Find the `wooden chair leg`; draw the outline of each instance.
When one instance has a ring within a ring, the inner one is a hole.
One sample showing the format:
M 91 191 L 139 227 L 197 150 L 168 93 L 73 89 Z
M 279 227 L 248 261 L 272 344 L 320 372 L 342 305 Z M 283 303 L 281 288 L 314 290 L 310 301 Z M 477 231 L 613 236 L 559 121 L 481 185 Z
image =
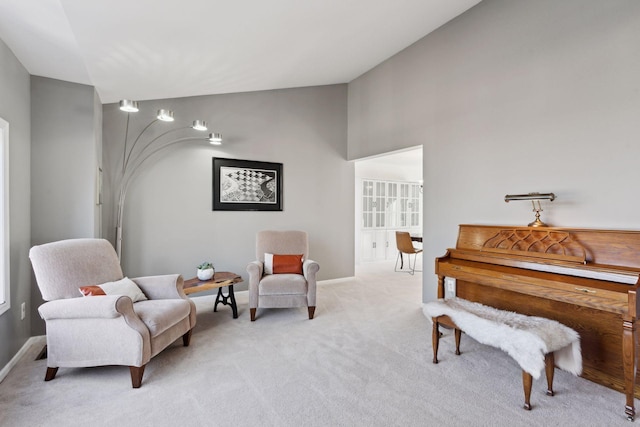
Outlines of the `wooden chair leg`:
M 54 379 L 57 373 L 58 369 L 58 367 L 47 367 L 47 368 L 44 381 L 50 381 Z
M 310 320 L 314 318 L 315 308 L 317 307 L 313 306 L 309 306 L 308 308 L 308 312 L 309 318 Z
M 554 353 L 552 352 L 545 355 L 545 367 L 548 389 L 545 393 L 549 396 L 554 396 L 553 385 L 555 362 Z
M 524 409 L 529 410 L 531 410 L 530 398 L 532 386 L 532 377 L 530 374 L 523 370 L 522 373 L 523 384 L 524 394 L 525 398 Z
M 433 324 L 432 336 L 433 358 L 433 363 L 436 364 L 438 363 L 437 355 L 439 346 L 439 341 L 440 335 L 439 330 L 439 326 L 438 322 L 436 318 L 432 318 Z
M 132 383 L 132 387 L 135 388 L 140 388 L 144 371 L 146 365 L 144 365 L 140 367 L 130 366 L 130 370 Z
M 185 347 L 189 346 L 192 334 L 193 328 L 192 328 L 183 335 L 183 344 Z
M 458 328 L 454 328 L 455 338 L 456 351 L 455 352 L 456 355 L 460 355 L 461 354 L 460 349 L 461 333 L 462 331 Z
M 250 308 L 250 315 L 251 321 L 255 321 L 256 317 L 256 308 Z

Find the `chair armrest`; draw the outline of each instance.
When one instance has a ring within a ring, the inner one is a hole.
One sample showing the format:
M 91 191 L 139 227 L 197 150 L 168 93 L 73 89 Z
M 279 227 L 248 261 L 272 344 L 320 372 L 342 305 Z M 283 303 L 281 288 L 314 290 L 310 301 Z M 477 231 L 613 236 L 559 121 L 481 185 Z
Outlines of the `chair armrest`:
M 307 300 L 309 306 L 316 307 L 316 274 L 319 269 L 319 264 L 312 260 L 308 259 L 303 262 L 303 274 L 307 282 L 308 286 Z
M 257 308 L 259 295 L 258 288 L 259 283 L 263 275 L 264 264 L 260 261 L 253 261 L 247 265 L 246 270 L 249 274 L 249 308 Z
M 252 261 L 247 265 L 246 270 L 249 274 L 250 283 L 255 282 L 256 287 L 263 275 L 264 264 L 260 261 Z
M 319 270 L 319 264 L 312 260 L 308 259 L 303 262 L 303 276 L 304 274 L 306 280 L 308 281 L 312 276 L 314 281 L 315 281 L 315 276 L 316 274 Z
M 169 275 L 161 275 L 140 277 L 132 279 L 150 300 L 167 299 L 187 299 L 187 298 L 183 291 L 184 282 L 182 276 L 178 274 L 173 274 Z
M 173 274 L 169 275 L 161 275 L 140 277 L 131 279 L 141 288 L 149 300 L 174 299 L 184 299 L 188 301 L 191 307 L 189 319 L 191 328 L 195 327 L 196 321 L 196 309 L 195 304 L 191 299 L 187 297 L 183 290 L 184 284 L 183 277 L 179 274 Z
M 81 297 L 57 300 L 46 302 L 37 309 L 47 324 L 47 341 L 51 351 L 48 358 L 48 366 L 92 366 L 106 364 L 141 366 L 147 363 L 151 356 L 151 339 L 149 330 L 135 312 L 131 298 L 123 295 L 109 295 L 103 296 Z M 53 352 L 54 347 L 59 351 Z M 95 349 L 100 349 L 97 354 Z
M 109 295 L 105 296 L 83 297 L 56 300 L 45 303 L 38 308 L 40 315 L 45 321 L 55 319 L 65 319 L 116 318 L 125 315 L 135 315 L 133 308 L 133 304 L 130 298 L 122 295 Z

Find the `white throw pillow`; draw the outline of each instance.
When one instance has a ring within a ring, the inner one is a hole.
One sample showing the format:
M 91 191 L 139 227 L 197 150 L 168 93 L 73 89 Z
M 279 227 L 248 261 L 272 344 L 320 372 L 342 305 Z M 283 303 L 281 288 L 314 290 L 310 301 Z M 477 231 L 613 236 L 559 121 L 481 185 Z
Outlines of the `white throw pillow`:
M 120 280 L 112 282 L 108 282 L 98 285 L 83 287 L 79 289 L 84 296 L 95 296 L 100 295 L 99 290 L 95 289 L 96 287 L 101 289 L 104 293 L 104 295 L 122 295 L 130 297 L 134 303 L 138 301 L 147 300 L 147 298 L 140 288 L 132 280 L 127 277 Z
M 264 270 L 264 274 L 273 274 L 273 254 L 269 253 L 265 253 Z

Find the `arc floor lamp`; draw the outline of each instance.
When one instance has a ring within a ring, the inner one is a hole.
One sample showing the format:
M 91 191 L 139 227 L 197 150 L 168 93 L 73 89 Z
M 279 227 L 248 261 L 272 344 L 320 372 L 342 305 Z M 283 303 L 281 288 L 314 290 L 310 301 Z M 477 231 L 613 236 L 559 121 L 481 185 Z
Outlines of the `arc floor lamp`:
M 116 251 L 119 259 L 122 260 L 123 216 L 127 192 L 133 180 L 152 156 L 163 150 L 182 142 L 198 140 L 203 141 L 207 140 L 214 145 L 222 145 L 222 135 L 218 133 L 210 133 L 208 138 L 195 136 L 182 136 L 171 140 L 172 135 L 180 131 L 196 130 L 202 132 L 207 130 L 206 122 L 202 120 L 194 120 L 191 125 L 175 126 L 157 135 L 150 135 L 145 142 L 146 132 L 157 123 L 174 123 L 174 115 L 173 111 L 165 109 L 158 110 L 156 117 L 144 127 L 129 146 L 129 126 L 131 114 L 139 111 L 138 101 L 121 100 L 118 107 L 127 114 L 121 173 L 117 192 L 118 196 L 116 218 Z

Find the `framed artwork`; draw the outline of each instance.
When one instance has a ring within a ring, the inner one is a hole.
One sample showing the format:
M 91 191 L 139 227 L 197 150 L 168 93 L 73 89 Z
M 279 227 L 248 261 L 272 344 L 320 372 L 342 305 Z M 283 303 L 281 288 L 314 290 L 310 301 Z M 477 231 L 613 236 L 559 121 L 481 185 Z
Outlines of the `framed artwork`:
M 282 163 L 276 163 L 222 158 L 213 158 L 213 210 L 244 211 L 282 211 L 282 185 L 283 181 L 282 174 L 283 167 Z

